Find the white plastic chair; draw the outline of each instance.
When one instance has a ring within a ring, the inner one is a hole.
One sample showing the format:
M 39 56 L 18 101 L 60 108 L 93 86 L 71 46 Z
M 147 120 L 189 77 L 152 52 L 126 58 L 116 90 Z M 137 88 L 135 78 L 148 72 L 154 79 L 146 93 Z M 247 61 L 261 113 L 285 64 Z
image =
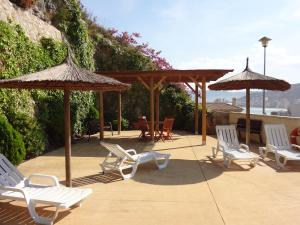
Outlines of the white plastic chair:
M 27 178 L 22 175 L 9 161 L 4 155 L 0 154 L 0 199 L 6 199 L 17 200 L 26 202 L 29 212 L 32 218 L 35 222 L 39 224 L 52 225 L 57 217 L 59 209 L 66 209 L 72 206 L 80 206 L 81 202 L 89 195 L 92 193 L 92 189 L 87 189 L 69 188 L 60 186 L 57 178 L 53 176 L 38 174 L 33 174 Z M 47 217 L 39 216 L 35 209 L 37 204 L 41 204 L 50 205 L 56 207 L 56 210 L 52 218 Z M 49 186 L 39 184 L 35 184 L 31 183 L 31 179 L 36 177 L 43 178 L 52 181 L 53 185 Z
M 251 153 L 248 146 L 244 144 L 240 144 L 238 140 L 236 129 L 237 128 L 233 125 L 223 125 L 219 126 L 216 126 L 216 130 L 218 141 L 218 143 L 217 148 L 213 147 L 212 149 L 212 153 L 214 158 L 215 158 L 220 150 L 223 154 L 224 161 L 224 165 L 229 168 L 232 161 L 235 160 L 249 160 L 250 162 L 250 166 L 255 166 L 259 158 L 257 154 Z
M 288 160 L 300 160 L 300 151 L 299 151 L 294 150 L 296 149 L 300 150 L 300 146 L 299 145 L 291 144 L 290 143 L 287 133 L 286 128 L 284 124 L 265 124 L 264 129 L 265 129 L 266 139 L 266 147 L 260 147 L 259 149 L 260 153 L 263 158 L 267 157 L 267 154 L 271 152 L 275 154 L 275 157 L 276 163 L 280 168 L 284 167 Z M 283 159 L 283 162 L 280 160 Z
M 166 167 L 169 161 L 170 154 L 164 154 L 152 151 L 150 152 L 144 152 L 139 154 L 138 155 L 134 149 L 125 150 L 120 145 L 102 142 L 100 144 L 110 152 L 105 159 L 100 165 L 104 173 L 115 171 L 119 171 L 123 178 L 126 179 L 132 178 L 135 174 L 137 170 L 138 165 L 152 161 L 154 161 L 158 168 L 158 169 L 162 169 Z M 123 171 L 127 169 L 131 169 L 131 172 L 126 174 Z

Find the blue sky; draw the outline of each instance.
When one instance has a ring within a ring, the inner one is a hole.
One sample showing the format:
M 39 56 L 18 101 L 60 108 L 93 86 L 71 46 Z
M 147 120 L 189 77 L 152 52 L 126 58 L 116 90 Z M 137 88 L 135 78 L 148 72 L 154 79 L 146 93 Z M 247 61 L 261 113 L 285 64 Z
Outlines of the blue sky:
M 263 73 L 263 49 L 258 40 L 263 36 L 267 36 L 273 39 L 267 48 L 267 74 L 279 78 L 285 79 L 292 83 L 300 83 L 300 0 L 294 0 L 221 0 L 105 0 L 81 0 L 82 4 L 95 16 L 100 24 L 108 28 L 115 28 L 121 31 L 138 32 L 142 35 L 141 42 L 148 42 L 154 49 L 162 51 L 162 55 L 177 69 L 215 68 L 234 69 L 233 75 L 244 70 L 246 57 L 250 57 L 250 66 L 254 71 Z

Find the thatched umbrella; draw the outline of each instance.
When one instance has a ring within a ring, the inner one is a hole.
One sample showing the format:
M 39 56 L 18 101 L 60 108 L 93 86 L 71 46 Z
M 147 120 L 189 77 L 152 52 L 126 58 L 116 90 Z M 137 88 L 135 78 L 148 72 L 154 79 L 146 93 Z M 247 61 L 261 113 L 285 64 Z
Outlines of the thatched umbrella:
M 32 89 L 60 90 L 64 90 L 64 115 L 65 137 L 65 156 L 66 178 L 66 185 L 71 187 L 71 139 L 70 116 L 70 94 L 71 90 L 94 91 L 118 91 L 128 89 L 129 85 L 120 82 L 112 78 L 100 75 L 87 70 L 79 68 L 73 63 L 70 57 L 68 57 L 67 61 L 60 65 L 38 72 L 10 79 L 0 80 L 0 88 Z
M 217 82 L 211 85 L 209 85 L 209 89 L 214 90 L 237 90 L 246 89 L 246 144 L 249 144 L 250 138 L 250 89 L 261 89 L 272 90 L 283 91 L 287 90 L 292 86 L 288 82 L 271 77 L 267 76 L 254 72 L 249 69 L 248 62 L 248 57 L 247 59 L 246 68 L 242 73 L 235 75 L 223 80 Z

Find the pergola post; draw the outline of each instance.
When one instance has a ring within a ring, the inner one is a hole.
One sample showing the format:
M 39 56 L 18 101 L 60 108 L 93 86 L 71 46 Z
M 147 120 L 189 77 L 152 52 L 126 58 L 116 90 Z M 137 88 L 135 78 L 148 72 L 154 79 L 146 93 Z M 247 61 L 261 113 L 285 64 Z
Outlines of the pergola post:
M 199 92 L 198 81 L 196 81 L 195 84 L 195 102 L 194 117 L 194 121 L 195 135 L 199 134 L 198 133 L 198 121 L 199 123 L 198 113 L 199 105 L 198 100 Z
M 246 90 L 246 145 L 249 145 L 250 141 L 250 90 L 248 87 Z
M 99 129 L 100 137 L 100 141 L 104 139 L 104 114 L 103 97 L 103 91 L 99 91 Z
M 121 131 L 122 113 L 122 105 L 121 101 L 122 95 L 121 97 L 121 92 L 119 92 L 118 95 L 118 135 L 120 135 Z
M 206 129 L 207 129 L 206 122 L 206 115 L 207 117 L 206 112 L 206 79 L 204 76 L 202 79 L 202 144 L 205 145 L 206 145 L 206 132 L 207 134 Z
M 153 76 L 151 76 L 150 83 L 150 133 L 151 139 L 154 143 L 154 80 Z
M 64 90 L 64 119 L 65 139 L 65 160 L 66 180 L 66 185 L 67 187 L 71 187 L 72 186 L 71 175 L 71 135 L 70 116 L 70 90 Z
M 160 120 L 159 116 L 160 112 L 159 110 L 159 106 L 160 102 L 159 103 L 160 99 L 159 101 L 160 94 L 160 90 L 158 90 L 160 89 L 156 90 L 155 95 L 155 102 L 156 116 L 155 115 L 156 121 L 155 128 L 158 129 L 159 129 L 159 118 Z

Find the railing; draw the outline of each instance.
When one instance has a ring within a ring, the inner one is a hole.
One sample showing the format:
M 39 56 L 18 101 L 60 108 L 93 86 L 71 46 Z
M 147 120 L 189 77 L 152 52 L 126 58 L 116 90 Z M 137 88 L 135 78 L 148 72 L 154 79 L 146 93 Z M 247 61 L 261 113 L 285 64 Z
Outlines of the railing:
M 279 116 L 275 115 L 265 115 L 251 114 L 251 119 L 259 120 L 263 121 L 264 124 L 285 124 L 288 134 L 295 128 L 300 127 L 300 117 Z M 230 113 L 229 116 L 229 123 L 232 124 L 237 124 L 237 120 L 240 118 L 245 118 L 245 113 Z M 258 142 L 260 140 L 259 139 L 258 135 L 251 135 L 251 140 Z M 262 131 L 262 135 L 264 143 L 265 141 L 265 134 L 263 129 Z

